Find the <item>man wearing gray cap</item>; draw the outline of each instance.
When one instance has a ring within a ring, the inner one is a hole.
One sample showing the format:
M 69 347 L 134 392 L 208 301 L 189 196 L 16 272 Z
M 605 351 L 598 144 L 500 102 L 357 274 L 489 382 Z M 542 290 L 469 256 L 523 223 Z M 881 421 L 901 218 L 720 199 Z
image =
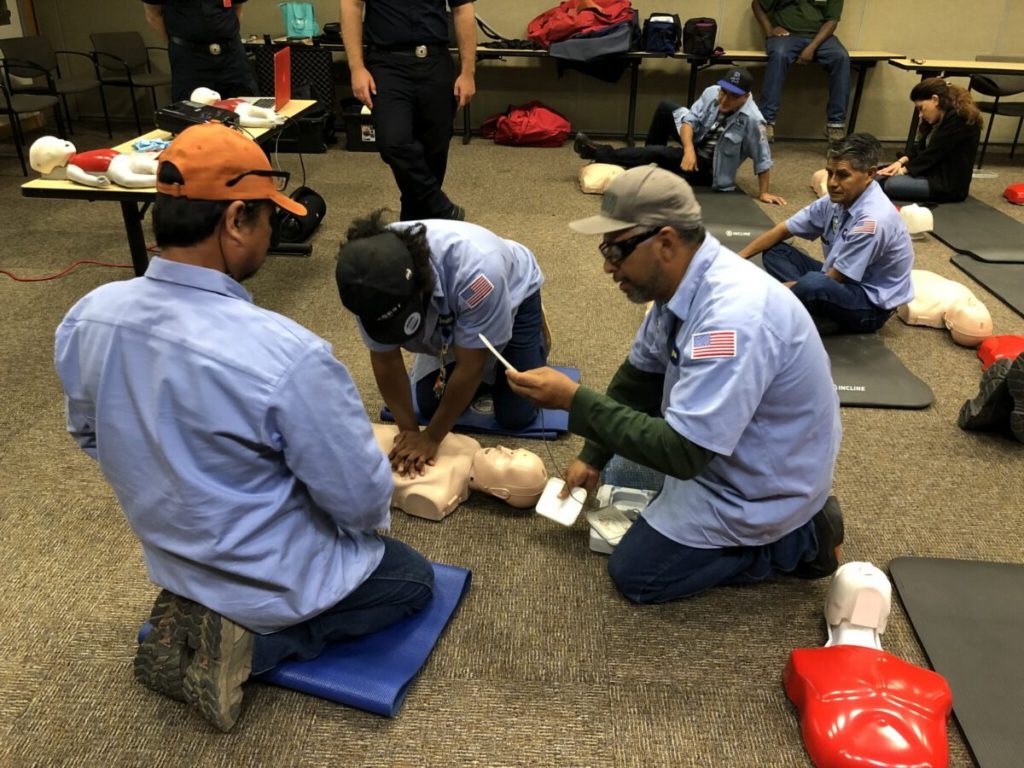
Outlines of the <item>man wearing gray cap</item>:
M 600 236 L 604 268 L 632 302 L 654 301 L 625 360 L 604 395 L 577 384 L 550 368 L 507 374 L 512 389 L 540 406 L 568 409 L 570 430 L 586 438 L 585 446 L 566 474 L 566 488 L 596 488 L 602 467 L 615 455 L 664 474 L 663 488 L 622 539 L 609 559 L 609 572 L 619 591 L 637 603 L 658 603 L 689 596 L 719 584 L 762 581 L 778 573 L 816 579 L 833 573 L 844 531 L 840 508 L 829 492 L 841 435 L 838 405 L 825 350 L 807 311 L 782 285 L 723 246 L 702 227 L 700 208 L 689 185 L 673 173 L 654 167 L 630 169 L 611 182 L 602 199 L 601 214 L 570 224 L 575 231 Z

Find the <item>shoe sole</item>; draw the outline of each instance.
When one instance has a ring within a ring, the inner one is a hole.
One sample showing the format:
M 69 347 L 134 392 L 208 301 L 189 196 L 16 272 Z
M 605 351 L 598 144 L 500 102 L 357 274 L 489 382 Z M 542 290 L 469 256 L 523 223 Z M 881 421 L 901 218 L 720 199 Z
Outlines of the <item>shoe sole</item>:
M 134 660 L 133 669 L 136 679 L 149 688 L 178 701 L 187 701 L 183 686 L 184 671 L 188 660 L 186 624 L 183 620 L 186 612 L 185 600 L 163 589 L 157 597 L 149 619 L 151 629 L 139 647 Z
M 242 684 L 251 676 L 253 636 L 242 627 L 198 604 L 193 603 L 185 621 L 188 646 L 194 653 L 183 677 L 183 690 L 186 700 L 208 720 L 221 730 L 227 732 L 233 727 L 240 713 L 243 695 Z
M 1010 428 L 1017 440 L 1024 442 L 1024 353 L 1015 359 L 1006 374 L 1006 381 L 1007 389 L 1013 401 L 1013 409 L 1010 414 L 1009 420 Z
M 1014 361 L 1007 358 L 994 361 L 981 377 L 978 395 L 964 403 L 959 413 L 957 423 L 960 428 L 966 430 L 1000 430 L 1004 429 L 1013 407 L 1008 388 L 1008 376 Z

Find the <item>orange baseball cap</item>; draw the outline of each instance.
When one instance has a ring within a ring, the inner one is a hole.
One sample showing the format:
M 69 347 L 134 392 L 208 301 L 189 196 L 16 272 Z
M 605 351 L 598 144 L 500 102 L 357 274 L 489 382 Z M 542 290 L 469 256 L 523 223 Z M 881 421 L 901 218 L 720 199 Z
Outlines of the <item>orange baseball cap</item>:
M 157 175 L 156 190 L 163 194 L 195 200 L 218 201 L 253 200 L 267 199 L 289 212 L 299 216 L 306 216 L 306 207 L 278 191 L 278 179 L 287 179 L 286 173 L 274 171 L 263 151 L 256 142 L 240 132 L 218 122 L 209 122 L 188 127 L 180 133 L 161 154 Z M 183 179 L 185 183 L 172 183 L 160 181 L 160 170 L 164 163 L 172 163 Z

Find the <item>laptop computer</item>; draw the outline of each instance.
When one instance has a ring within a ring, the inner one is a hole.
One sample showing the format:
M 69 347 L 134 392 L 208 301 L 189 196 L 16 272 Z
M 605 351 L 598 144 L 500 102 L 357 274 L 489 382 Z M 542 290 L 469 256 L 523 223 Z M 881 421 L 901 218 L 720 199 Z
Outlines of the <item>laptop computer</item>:
M 242 96 L 237 98 L 262 108 L 271 108 L 279 112 L 291 101 L 291 48 L 286 46 L 274 54 L 274 97 L 260 96 Z

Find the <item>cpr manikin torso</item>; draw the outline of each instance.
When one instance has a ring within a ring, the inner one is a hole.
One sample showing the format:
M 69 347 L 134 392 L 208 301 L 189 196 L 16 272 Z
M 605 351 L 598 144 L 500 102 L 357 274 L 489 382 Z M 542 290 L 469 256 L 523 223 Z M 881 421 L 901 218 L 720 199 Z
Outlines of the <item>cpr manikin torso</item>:
M 102 188 L 114 184 L 128 188 L 149 188 L 155 186 L 158 157 L 157 153 L 122 153 L 110 148 L 92 150 L 79 153 L 71 142 L 51 136 L 42 136 L 30 146 L 30 165 L 46 179 L 68 180 L 87 186 Z
M 470 490 L 478 490 L 501 499 L 515 508 L 530 508 L 538 501 L 547 480 L 547 473 L 540 458 L 527 450 L 500 447 L 483 449 L 477 441 L 465 435 L 449 433 L 441 443 L 433 465 L 421 476 L 393 474 L 395 486 L 392 499 L 392 506 L 415 516 L 433 520 L 441 520 L 468 498 Z M 374 424 L 373 429 L 378 445 L 386 455 L 390 450 L 398 431 L 397 426 Z
M 808 753 L 817 768 L 850 768 L 871 765 L 902 766 L 944 766 L 948 764 L 946 722 L 951 710 L 952 696 L 946 680 L 934 672 L 912 665 L 882 650 L 880 637 L 884 633 L 891 606 L 891 586 L 885 574 L 869 563 L 853 562 L 842 565 L 832 579 L 825 607 L 829 639 L 826 647 L 793 650 L 783 676 L 786 693 L 801 712 L 801 728 Z
M 239 117 L 240 126 L 252 128 L 265 128 L 283 123 L 285 119 L 274 110 L 260 107 L 238 98 L 222 99 L 219 93 L 208 88 L 201 87 L 194 90 L 190 96 L 191 101 L 213 106 L 235 112 Z
M 993 334 L 993 326 L 991 316 L 984 304 L 976 298 L 966 286 L 929 271 L 915 269 L 910 273 L 914 289 L 914 300 L 897 308 L 897 314 L 906 324 L 948 329 L 956 343 L 966 346 L 976 346 Z

